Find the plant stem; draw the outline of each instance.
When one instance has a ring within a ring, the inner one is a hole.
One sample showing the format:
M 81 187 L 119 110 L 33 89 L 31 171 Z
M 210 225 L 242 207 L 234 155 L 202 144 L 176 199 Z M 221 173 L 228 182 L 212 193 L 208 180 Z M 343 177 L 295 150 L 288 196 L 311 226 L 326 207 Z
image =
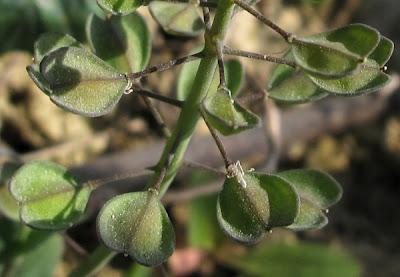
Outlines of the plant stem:
M 226 170 L 232 163 L 232 162 L 228 157 L 227 153 L 215 129 L 209 124 L 205 118 L 204 114 L 201 110 L 201 114 L 203 118 L 203 119 L 207 126 L 219 150 L 224 161 L 225 166 Z
M 230 55 L 243 57 L 252 59 L 256 59 L 275 63 L 280 64 L 284 64 L 295 68 L 297 64 L 293 61 L 288 60 L 283 58 L 276 57 L 264 54 L 260 54 L 241 50 L 233 49 L 226 46 L 224 46 L 223 53 L 227 55 Z
M 156 122 L 164 137 L 166 138 L 170 137 L 171 134 L 169 129 L 165 123 L 165 122 L 161 114 L 154 104 L 152 100 L 148 97 L 142 95 L 141 97 L 152 114 Z
M 160 186 L 160 198 L 164 195 L 177 173 L 182 163 L 184 154 L 197 123 L 200 117 L 199 110 L 200 103 L 207 94 L 217 65 L 217 59 L 215 45 L 215 41 L 224 39 L 234 8 L 232 0 L 219 0 L 211 30 L 205 32 L 205 47 L 203 51 L 205 55 L 201 61 L 190 93 L 188 96 L 182 109 L 175 128 L 171 136 L 167 141 L 160 159 L 156 167 L 156 171 L 147 185 L 148 188 L 152 187 L 158 180 L 163 167 L 166 167 L 166 173 Z
M 153 98 L 163 102 L 180 108 L 183 106 L 184 102 L 185 101 L 183 101 L 165 96 L 153 92 L 142 88 L 138 89 L 134 89 L 134 93 L 135 92 L 143 96 Z
M 155 72 L 161 72 L 169 69 L 175 66 L 188 62 L 201 58 L 202 54 L 200 53 L 195 53 L 195 54 L 175 59 L 169 61 L 165 63 L 162 63 L 157 65 L 151 66 L 141 71 L 126 74 L 126 77 L 131 80 L 138 79 L 136 78 L 141 78 Z
M 272 29 L 279 34 L 288 42 L 289 38 L 293 35 L 291 33 L 287 32 L 274 23 L 268 19 L 262 14 L 244 1 L 242 0 L 233 0 L 235 4 L 236 4 L 254 16 L 260 21 Z
M 216 44 L 217 54 L 218 65 L 219 71 L 220 82 L 219 86 L 223 88 L 226 88 L 225 71 L 224 67 L 223 54 L 223 46 L 221 42 L 219 40 Z
M 97 273 L 100 269 L 112 259 L 117 253 L 110 250 L 101 244 L 100 246 L 96 248 L 94 252 L 92 253 L 80 264 L 78 268 L 77 268 L 69 274 L 69 277 L 92 276 Z

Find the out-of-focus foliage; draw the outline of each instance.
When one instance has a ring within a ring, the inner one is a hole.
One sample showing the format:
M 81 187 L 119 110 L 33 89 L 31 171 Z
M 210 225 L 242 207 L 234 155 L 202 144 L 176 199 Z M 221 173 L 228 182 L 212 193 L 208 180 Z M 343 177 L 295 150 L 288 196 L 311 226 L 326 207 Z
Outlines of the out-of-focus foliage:
M 0 220 L 0 276 L 36 277 L 49 277 L 53 276 L 57 265 L 61 260 L 64 249 L 64 245 L 62 237 L 58 234 L 33 230 L 20 224 L 11 222 L 4 220 Z
M 90 12 L 102 13 L 95 1 L 89 0 L 76 1 L 66 0 L 2 0 L 0 3 L 0 42 L 0 52 L 17 49 L 31 50 L 33 43 L 42 32 L 50 31 L 60 33 L 69 33 L 81 41 L 85 39 L 85 22 Z

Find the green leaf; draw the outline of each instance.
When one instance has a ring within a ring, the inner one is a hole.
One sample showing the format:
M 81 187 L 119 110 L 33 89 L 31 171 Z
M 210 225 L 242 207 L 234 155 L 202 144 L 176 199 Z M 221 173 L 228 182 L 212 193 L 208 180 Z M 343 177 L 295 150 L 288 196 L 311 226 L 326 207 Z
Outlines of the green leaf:
M 389 39 L 381 35 L 381 39 L 378 45 L 368 58 L 373 60 L 377 62 L 381 68 L 382 67 L 388 62 L 388 61 L 392 55 L 394 50 L 394 43 Z
M 300 206 L 298 215 L 292 224 L 288 226 L 288 230 L 289 229 L 296 231 L 304 231 L 312 229 L 313 230 L 320 229 L 324 227 L 328 224 L 328 218 L 320 208 L 306 199 L 302 198 L 300 202 Z
M 62 257 L 64 250 L 64 242 L 60 234 L 47 234 L 46 233 L 47 237 L 34 247 L 26 251 L 20 256 L 17 259 L 17 264 L 15 267 L 15 271 L 14 276 L 25 277 L 35 277 L 54 276 L 56 269 L 57 265 L 62 261 Z M 30 236 L 29 240 L 35 240 L 34 236 Z M 27 243 L 32 243 L 28 241 Z
M 116 15 L 127 15 L 135 11 L 136 9 L 144 4 L 144 0 L 97 0 L 98 5 L 103 9 L 106 11 Z
M 294 276 L 303 277 L 335 277 L 339 276 L 344 277 L 350 277 L 361 276 L 361 269 L 356 260 L 344 251 L 321 245 L 307 243 L 285 244 L 272 244 L 269 242 L 250 249 L 245 252 L 222 256 L 223 261 L 240 272 L 242 276 L 247 276 L 260 277 L 269 276 L 290 277 Z
M 173 35 L 192 36 L 197 36 L 204 28 L 204 24 L 201 16 L 200 16 L 196 6 L 190 3 L 175 3 L 163 1 L 151 1 L 149 5 L 149 9 L 151 14 L 156 21 L 160 24 L 164 31 L 168 33 Z
M 5 162 L 4 164 L 0 166 L 0 212 L 8 218 L 16 221 L 19 220 L 19 208 L 17 203 L 10 193 L 8 185 L 9 181 L 14 174 L 20 166 L 18 163 Z
M 300 211 L 293 225 L 289 226 L 290 229 L 301 230 L 321 228 L 327 224 L 328 220 L 321 210 L 326 209 L 338 202 L 342 195 L 342 187 L 329 175 L 320 171 L 304 169 L 297 169 L 281 172 L 276 174 L 291 184 L 296 190 L 300 197 Z
M 148 266 L 155 266 L 160 264 L 167 260 L 174 250 L 175 240 L 175 236 L 173 228 L 168 216 L 155 191 L 150 190 L 147 192 L 139 192 L 129 193 L 117 196 L 108 201 L 103 207 L 99 214 L 97 222 L 97 226 L 100 237 L 106 246 L 116 251 L 128 254 L 139 263 Z
M 282 64 L 278 64 L 272 72 L 267 88 L 269 98 L 285 103 L 302 103 L 319 100 L 327 96 L 328 94 L 320 89 L 302 72 L 290 66 Z M 284 59 L 293 60 L 293 56 L 290 50 L 288 53 L 284 55 Z
M 68 35 L 64 35 L 55 33 L 43 33 L 39 38 L 34 45 L 34 64 L 27 66 L 26 70 L 31 78 L 38 87 L 40 89 L 46 94 L 49 95 L 51 94 L 51 90 L 50 85 L 40 72 L 39 66 L 44 56 L 55 50 L 56 50 L 62 47 L 74 46 L 79 47 L 82 45 L 72 37 Z
M 373 60 L 369 59 L 361 65 L 361 69 L 357 73 L 340 78 L 336 79 L 323 78 L 311 75 L 309 77 L 313 83 L 324 90 L 337 95 L 354 96 L 368 93 L 376 91 L 384 87 L 390 81 L 391 77 L 385 73 L 381 71 L 380 66 Z
M 300 67 L 309 72 L 316 75 L 330 77 L 342 77 L 358 69 L 358 65 L 377 47 L 380 39 L 379 33 L 374 29 L 368 26 L 361 24 L 352 24 L 347 26 L 327 32 L 304 38 L 298 38 L 294 37 L 292 41 L 292 51 L 296 62 Z
M 81 44 L 71 36 L 66 34 L 48 33 L 43 33 L 39 38 L 34 45 L 34 62 L 39 65 L 43 58 L 43 57 L 53 51 L 62 47 L 71 47 L 69 46 L 81 47 Z
M 274 227 L 285 226 L 292 224 L 297 216 L 299 211 L 299 198 L 295 190 L 290 183 L 277 176 L 267 174 L 247 172 L 243 173 L 237 165 L 232 165 L 228 170 L 233 174 L 225 179 L 223 189 L 219 195 L 217 205 L 217 216 L 221 226 L 226 233 L 233 238 L 241 242 L 250 243 L 257 242 L 263 235 L 266 229 L 270 229 Z
M 63 47 L 52 52 L 44 57 L 40 65 L 40 72 L 50 85 L 51 89 L 50 99 L 58 105 L 67 110 L 72 112 L 91 117 L 100 116 L 106 114 L 116 105 L 123 94 L 127 84 L 127 80 L 125 76 L 94 55 L 83 49 L 74 47 Z
M 48 96 L 52 93 L 50 85 L 48 82 L 43 76 L 40 72 L 39 67 L 39 65 L 34 63 L 34 64 L 27 66 L 26 69 L 28 74 L 32 80 L 40 90 L 44 92 Z
M 20 217 L 23 222 L 30 226 L 40 229 L 44 229 L 55 230 L 67 228 L 81 220 L 84 213 L 91 192 L 91 188 L 87 185 L 82 185 L 63 167 L 51 162 L 45 161 L 33 161 L 22 166 L 13 177 L 10 183 L 10 190 L 12 195 L 16 200 L 20 207 Z
M 242 107 L 238 103 L 234 102 L 226 89 L 219 89 L 211 96 L 207 97 L 203 100 L 201 108 L 204 112 L 205 120 L 222 134 L 227 136 L 241 132 L 245 130 L 257 127 L 260 121 L 259 117 L 250 111 Z
M 137 13 L 133 13 L 127 16 L 114 16 L 109 19 L 103 19 L 93 14 L 89 16 L 86 27 L 87 37 L 90 45 L 96 55 L 106 61 L 120 72 L 136 72 L 144 69 L 149 62 L 151 51 L 151 43 L 149 31 L 143 18 Z
M 244 81 L 244 69 L 242 65 L 239 60 L 231 59 L 224 62 L 224 67 L 226 83 L 227 87 L 231 92 L 233 98 L 237 95 L 243 85 Z M 200 60 L 196 60 L 191 62 L 190 62 L 183 65 L 178 77 L 177 86 L 177 98 L 180 100 L 185 100 L 189 94 L 192 88 L 193 84 L 200 62 Z M 220 80 L 219 74 L 219 70 L 216 69 L 214 75 L 213 79 L 209 88 L 209 91 L 216 91 L 218 88 Z

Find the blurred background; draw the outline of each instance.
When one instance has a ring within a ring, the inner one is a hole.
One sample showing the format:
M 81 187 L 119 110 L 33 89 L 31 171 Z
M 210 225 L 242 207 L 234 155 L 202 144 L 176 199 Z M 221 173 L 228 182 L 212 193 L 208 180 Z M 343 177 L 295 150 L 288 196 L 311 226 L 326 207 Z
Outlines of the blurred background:
M 257 246 L 244 246 L 230 240 L 223 235 L 216 221 L 215 194 L 196 197 L 202 185 L 215 192 L 222 181 L 203 171 L 183 168 L 164 200 L 175 227 L 177 238 L 177 249 L 168 262 L 169 274 L 176 276 L 400 276 L 400 225 L 398 204 L 400 199 L 400 106 L 399 81 L 400 57 L 397 49 L 388 64 L 388 71 L 394 79 L 382 92 L 354 98 L 331 97 L 311 104 L 292 106 L 279 106 L 267 101 L 248 101 L 244 103 L 265 118 L 265 127 L 223 140 L 232 158 L 242 160 L 245 167 L 271 171 L 304 167 L 326 170 L 338 179 L 344 190 L 343 199 L 329 211 L 329 224 L 321 230 L 295 233 L 284 229 L 275 229 Z M 34 231 L 20 224 L 5 184 L 8 177 L 5 161 L 28 161 L 36 159 L 49 159 L 65 165 L 84 180 L 101 178 L 121 173 L 140 170 L 157 163 L 163 144 L 163 138 L 155 120 L 139 97 L 132 95 L 125 96 L 113 112 L 100 118 L 90 119 L 65 112 L 53 104 L 30 80 L 24 68 L 32 62 L 33 44 L 41 33 L 50 31 L 69 34 L 86 44 L 85 21 L 90 12 L 102 14 L 94 0 L 0 0 L 0 159 L 2 164 L 0 194 L 0 276 L 65 276 L 99 245 L 95 225 L 96 214 L 106 199 L 123 192 L 138 190 L 145 184 L 145 179 L 138 178 L 105 186 L 92 195 L 86 220 L 65 232 L 53 233 Z M 400 3 L 396 0 L 261 0 L 257 7 L 266 15 L 289 32 L 306 35 L 354 22 L 371 25 L 398 44 L 400 40 Z M 265 54 L 283 54 L 286 46 L 280 38 L 245 12 L 241 12 L 233 19 L 226 43 L 232 47 Z M 202 38 L 179 38 L 165 34 L 150 16 L 145 6 L 139 9 L 151 30 L 153 49 L 150 65 L 185 55 L 202 43 Z M 206 127 L 200 122 L 187 155 L 188 159 L 218 168 L 223 166 L 216 148 L 209 137 Z M 117 255 L 99 272 L 97 276 L 160 276 L 160 270 L 141 267 L 122 255 Z M 240 95 L 265 88 L 272 65 L 264 62 L 241 59 L 246 71 L 247 81 Z M 166 72 L 151 75 L 144 81 L 147 87 L 165 95 L 174 96 L 179 67 Z M 159 108 L 170 128 L 174 126 L 178 113 L 177 109 L 159 103 Z

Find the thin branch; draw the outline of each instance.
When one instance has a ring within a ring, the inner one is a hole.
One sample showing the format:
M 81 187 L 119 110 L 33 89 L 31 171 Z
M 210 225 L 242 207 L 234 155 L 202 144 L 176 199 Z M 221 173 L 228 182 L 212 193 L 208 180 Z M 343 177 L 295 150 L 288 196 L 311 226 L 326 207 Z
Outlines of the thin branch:
M 192 161 L 184 160 L 182 165 L 189 168 L 201 170 L 213 173 L 214 174 L 221 176 L 225 176 L 226 174 L 225 172 L 209 166 L 204 164 Z
M 122 174 L 115 175 L 110 177 L 103 178 L 95 180 L 88 181 L 87 184 L 91 186 L 91 187 L 95 189 L 106 184 L 126 179 L 150 175 L 154 172 L 152 170 L 144 169 L 145 170 L 138 171 Z
M 64 238 L 67 245 L 79 255 L 82 257 L 87 256 L 88 254 L 88 252 L 79 244 L 69 236 L 66 232 L 63 232 L 61 233 Z
M 223 53 L 227 55 L 239 56 L 242 57 L 253 59 L 261 60 L 275 63 L 280 64 L 284 64 L 290 66 L 294 68 L 296 67 L 296 63 L 293 61 L 288 60 L 283 58 L 276 57 L 264 54 L 260 54 L 246 51 L 242 50 L 233 49 L 227 46 L 224 46 Z
M 205 24 L 206 29 L 209 30 L 211 29 L 211 22 L 210 15 L 210 11 L 208 7 L 203 7 L 202 9 L 204 22 Z
M 254 16 L 260 21 L 272 29 L 279 34 L 287 41 L 289 41 L 292 34 L 288 32 L 287 32 L 277 25 L 268 19 L 262 14 L 244 1 L 242 0 L 233 0 L 233 2 Z
M 216 46 L 217 54 L 218 67 L 219 71 L 220 83 L 220 87 L 225 88 L 226 88 L 225 71 L 224 67 L 223 54 L 223 47 L 222 42 L 218 41 Z
M 139 72 L 130 73 L 126 74 L 126 77 L 131 80 L 138 79 L 136 78 L 141 78 L 155 72 L 161 72 L 169 69 L 175 66 L 188 62 L 198 59 L 202 57 L 202 53 L 200 52 L 195 54 L 171 60 L 165 63 L 160 64 L 153 66 L 151 66 Z
M 134 88 L 134 91 L 142 96 L 153 98 L 166 103 L 180 108 L 183 106 L 184 103 L 185 102 L 180 100 L 172 98 L 159 94 L 153 92 L 140 87 L 136 88 Z
M 168 138 L 169 136 L 170 138 L 171 133 L 169 129 L 166 125 L 164 120 L 161 114 L 152 101 L 153 100 L 143 95 L 141 95 L 142 100 L 143 100 L 150 111 L 152 113 L 153 117 L 161 131 L 164 137 Z
M 156 181 L 152 186 L 152 188 L 156 190 L 158 192 L 160 191 L 160 187 L 163 180 L 166 174 L 166 171 L 167 169 L 165 165 L 161 170 Z
M 193 187 L 178 191 L 173 191 L 169 192 L 163 197 L 162 202 L 165 204 L 175 204 L 190 201 L 190 200 L 204 196 L 215 194 L 219 192 L 222 188 L 223 184 L 223 180 L 219 180 L 211 183 L 207 185 Z
M 82 263 L 68 275 L 70 277 L 93 276 L 111 260 L 117 253 L 108 249 L 104 246 L 101 245 L 95 249 L 91 254 L 84 259 Z
M 205 118 L 204 112 L 200 109 L 200 114 L 202 115 L 203 119 L 207 126 L 220 152 L 225 164 L 225 168 L 227 169 L 232 163 L 232 162 L 229 158 L 225 149 L 215 129 L 209 124 Z

